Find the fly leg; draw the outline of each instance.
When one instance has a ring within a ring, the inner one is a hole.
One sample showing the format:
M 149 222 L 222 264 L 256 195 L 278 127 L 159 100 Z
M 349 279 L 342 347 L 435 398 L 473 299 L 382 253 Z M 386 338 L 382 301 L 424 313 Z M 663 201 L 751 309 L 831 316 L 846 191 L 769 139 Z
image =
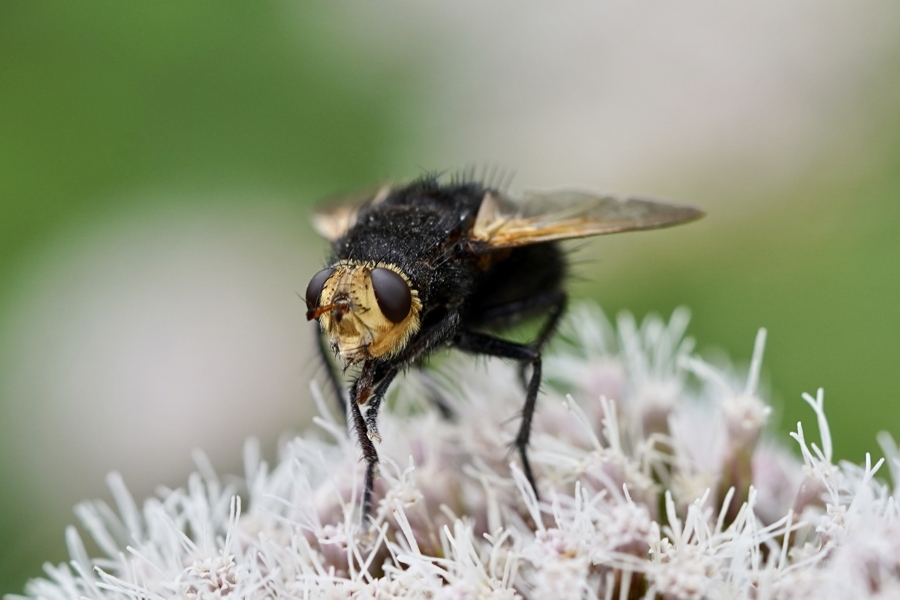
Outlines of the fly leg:
M 422 355 L 430 352 L 453 337 L 459 327 L 459 317 L 457 313 L 449 313 L 436 323 L 424 331 L 397 356 L 388 363 L 378 363 L 374 360 L 366 361 L 358 378 L 351 388 L 349 405 L 350 415 L 366 464 L 366 470 L 361 510 L 362 528 L 366 530 L 371 512 L 375 478 L 377 474 L 378 456 L 374 443 L 380 441 L 377 427 L 377 416 L 380 405 L 390 385 L 400 369 L 412 363 Z M 366 404 L 366 411 L 364 416 L 361 407 Z
M 457 336 L 455 343 L 462 351 L 516 360 L 532 366 L 532 372 L 526 387 L 526 398 L 522 413 L 522 420 L 514 444 L 520 456 L 524 473 L 536 496 L 538 492 L 528 457 L 527 452 L 536 402 L 541 380 L 541 356 L 539 350 L 529 346 L 501 339 L 490 335 L 467 331 L 463 331 Z
M 566 293 L 560 289 L 555 292 L 539 297 L 541 302 L 540 306 L 547 311 L 548 317 L 541 329 L 539 335 L 529 346 L 540 353 L 545 345 L 556 331 L 564 313 L 567 300 Z M 526 375 L 527 363 L 523 362 L 520 365 L 519 375 L 524 385 L 526 381 Z
M 365 404 L 368 400 L 372 393 L 375 373 L 375 362 L 369 361 L 364 364 L 360 375 L 351 388 L 350 397 L 350 414 L 366 464 L 366 468 L 361 509 L 363 530 L 367 529 L 368 519 L 371 508 L 373 490 L 378 461 L 378 456 L 373 440 L 368 434 L 368 428 L 359 406 Z
M 343 419 L 346 421 L 347 417 L 347 404 L 344 389 L 337 371 L 337 368 L 331 359 L 325 336 L 321 331 L 318 322 L 316 322 L 315 332 L 316 338 L 316 345 L 320 358 L 326 369 L 329 384 L 334 394 Z
M 447 313 L 436 325 L 430 327 L 426 335 L 420 336 L 406 347 L 397 358 L 398 362 L 418 366 L 422 365 L 416 362 L 422 357 L 427 355 L 451 339 L 459 328 L 460 318 L 459 314 L 455 312 Z M 440 394 L 437 390 L 431 389 L 430 399 L 445 419 L 451 419 L 455 416 L 452 407 Z
M 377 383 L 374 393 L 368 403 L 365 414 L 366 434 L 368 438 L 379 443 L 381 439 L 377 429 L 377 415 L 381 403 L 389 386 L 399 371 L 397 367 L 386 368 L 386 373 L 379 373 L 376 378 Z
M 558 327 L 565 310 L 567 302 L 567 296 L 564 291 L 559 290 L 544 297 L 547 304 L 544 305 L 548 314 L 547 320 L 544 324 L 538 336 L 531 344 L 532 347 L 540 352 L 552 336 L 556 331 Z
M 377 472 L 378 456 L 374 444 L 381 441 L 377 428 L 377 416 L 380 405 L 389 386 L 399 371 L 397 367 L 386 368 L 385 374 L 380 369 L 373 379 L 378 382 L 373 387 L 370 381 L 364 381 L 362 385 L 368 385 L 372 391 L 367 402 L 353 402 L 353 413 L 354 423 L 366 463 L 366 469 L 362 507 L 361 511 L 363 530 L 367 529 L 368 519 L 372 509 L 372 498 L 374 490 L 374 482 Z M 359 404 L 366 404 L 365 416 L 363 415 Z M 363 400 L 362 389 L 359 400 Z
M 482 312 L 477 317 L 477 322 L 487 325 L 502 325 L 513 321 L 518 317 L 529 315 L 546 314 L 547 318 L 535 340 L 531 342 L 530 347 L 540 352 L 555 332 L 565 311 L 567 296 L 563 290 L 557 289 L 549 292 L 493 307 Z M 526 370 L 529 363 L 524 361 L 520 365 L 519 373 L 523 386 L 527 386 Z

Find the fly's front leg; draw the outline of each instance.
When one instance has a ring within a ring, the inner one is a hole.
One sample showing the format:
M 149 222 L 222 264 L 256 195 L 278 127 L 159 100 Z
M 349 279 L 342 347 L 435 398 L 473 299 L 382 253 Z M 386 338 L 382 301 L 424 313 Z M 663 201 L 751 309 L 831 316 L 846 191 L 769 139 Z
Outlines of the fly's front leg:
M 361 374 L 352 387 L 350 395 L 350 413 L 366 465 L 361 511 L 362 525 L 364 531 L 367 527 L 369 515 L 371 511 L 372 498 L 378 461 L 378 455 L 373 442 L 368 433 L 368 428 L 359 406 L 366 403 L 373 391 L 375 365 L 371 360 L 364 364 Z
M 445 343 L 455 332 L 458 326 L 459 318 L 455 312 L 446 316 L 434 326 L 421 334 L 412 342 L 391 362 L 391 366 L 381 366 L 374 377 L 375 385 L 374 393 L 368 403 L 365 416 L 366 432 L 369 439 L 380 443 L 380 438 L 377 428 L 377 416 L 380 405 L 390 385 L 402 367 L 412 363 L 421 356 L 433 350 L 438 346 Z
M 322 332 L 317 321 L 315 324 L 316 346 L 322 362 L 325 366 L 330 386 L 334 394 L 343 419 L 346 420 L 347 416 L 347 405 L 344 388 L 342 384 L 336 368 L 331 358 L 329 349 L 325 336 Z
M 527 447 L 529 443 L 533 417 L 536 406 L 536 402 L 541 380 L 541 358 L 540 351 L 532 347 L 479 333 L 464 331 L 459 334 L 456 339 L 456 344 L 460 349 L 468 352 L 516 360 L 532 366 L 531 376 L 526 387 L 526 396 L 522 414 L 522 420 L 514 444 L 521 458 L 523 471 L 536 496 L 538 492 L 527 454 Z
M 368 403 L 365 415 L 366 431 L 367 437 L 371 440 L 377 443 L 381 441 L 377 428 L 377 416 L 379 408 L 389 386 L 400 370 L 395 367 L 386 368 L 386 373 L 379 373 L 375 379 L 377 382 L 374 393 Z
M 377 363 L 373 359 L 364 363 L 362 370 L 350 393 L 349 411 L 366 463 L 366 471 L 361 510 L 362 526 L 366 530 L 371 512 L 374 480 L 377 475 L 378 455 L 374 444 L 380 441 L 377 426 L 377 416 L 380 405 L 390 385 L 401 368 L 410 364 L 423 355 L 446 343 L 454 336 L 458 328 L 459 316 L 455 313 L 449 313 L 436 323 L 418 334 L 401 353 L 386 363 Z M 365 417 L 362 412 L 362 405 L 366 406 Z

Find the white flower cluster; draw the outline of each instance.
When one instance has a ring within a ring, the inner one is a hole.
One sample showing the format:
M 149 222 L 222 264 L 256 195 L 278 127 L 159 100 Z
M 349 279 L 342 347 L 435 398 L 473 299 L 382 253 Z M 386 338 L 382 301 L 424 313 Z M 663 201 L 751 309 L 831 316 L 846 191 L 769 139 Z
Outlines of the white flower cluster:
M 804 396 L 818 419 L 820 444 L 809 441 L 800 425 L 794 435 L 802 460 L 761 436 L 770 411 L 757 388 L 765 335 L 761 330 L 747 381 L 738 383 L 729 368 L 716 367 L 692 356 L 693 343 L 684 337 L 688 316 L 677 310 L 668 323 L 650 316 L 639 327 L 629 315 L 620 316 L 615 330 L 597 309 L 581 306 L 572 312 L 545 364 L 546 384 L 539 401 L 531 450 L 541 500 L 534 495 L 510 451 L 524 394 L 516 365 L 452 357 L 435 368 L 411 373 L 398 383 L 381 417 L 380 470 L 371 524 L 361 527 L 358 503 L 363 473 L 354 436 L 332 418 L 321 396 L 316 430 L 285 445 L 278 465 L 269 469 L 252 441 L 245 446 L 245 477 L 232 481 L 218 477 L 202 455 L 186 489 L 165 490 L 139 508 L 117 474 L 108 478 L 117 509 L 98 502 L 79 505 L 77 515 L 104 557 L 90 558 L 75 527 L 65 533 L 72 561 L 46 570 L 48 578 L 29 582 L 25 597 L 46 599 L 297 598 L 569 599 L 900 598 L 900 526 L 896 490 L 874 477 L 882 463 L 834 465 L 822 394 Z M 900 453 L 887 434 L 880 439 L 894 482 L 900 475 Z

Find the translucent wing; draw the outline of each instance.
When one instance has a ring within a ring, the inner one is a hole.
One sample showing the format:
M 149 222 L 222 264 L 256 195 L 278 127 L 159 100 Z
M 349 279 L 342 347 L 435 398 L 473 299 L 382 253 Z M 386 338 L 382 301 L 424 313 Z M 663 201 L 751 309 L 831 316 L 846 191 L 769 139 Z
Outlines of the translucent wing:
M 628 231 L 666 227 L 700 218 L 704 213 L 696 208 L 637 198 L 620 199 L 613 196 L 596 195 L 574 191 L 527 193 L 520 199 L 514 200 L 489 191 L 481 203 L 471 235 L 472 239 L 486 243 L 490 249 L 527 245 L 536 243 Z
M 378 189 L 330 200 L 316 210 L 311 219 L 312 226 L 318 234 L 330 241 L 335 241 L 346 233 L 356 222 L 358 214 L 364 207 L 377 205 L 384 201 L 392 189 L 391 185 L 384 185 Z

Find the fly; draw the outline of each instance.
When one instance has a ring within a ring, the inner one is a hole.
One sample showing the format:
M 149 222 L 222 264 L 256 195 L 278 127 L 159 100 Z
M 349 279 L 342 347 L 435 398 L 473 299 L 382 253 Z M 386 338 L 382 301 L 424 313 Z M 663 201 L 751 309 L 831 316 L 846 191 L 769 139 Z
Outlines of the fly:
M 323 210 L 314 215 L 313 225 L 332 245 L 330 264 L 312 277 L 306 291 L 307 319 L 319 321 L 318 349 L 328 368 L 331 385 L 354 426 L 367 465 L 361 509 L 364 527 L 371 510 L 374 479 L 377 473 L 378 409 L 395 376 L 403 369 L 444 348 L 456 348 L 467 353 L 511 359 L 529 370 L 521 422 L 514 442 L 525 476 L 536 494 L 537 488 L 528 456 L 528 443 L 541 380 L 541 351 L 556 330 L 567 304 L 564 284 L 568 268 L 560 240 L 671 226 L 703 217 L 699 209 L 646 199 L 614 197 L 566 190 L 526 194 L 517 199 L 479 182 L 455 181 L 445 184 L 431 176 L 407 184 L 383 187 L 373 194 Z M 492 334 L 533 316 L 545 318 L 536 338 L 531 344 L 517 343 Z M 338 373 L 327 355 L 334 353 L 346 367 L 359 366 L 359 373 L 350 388 L 348 407 Z

